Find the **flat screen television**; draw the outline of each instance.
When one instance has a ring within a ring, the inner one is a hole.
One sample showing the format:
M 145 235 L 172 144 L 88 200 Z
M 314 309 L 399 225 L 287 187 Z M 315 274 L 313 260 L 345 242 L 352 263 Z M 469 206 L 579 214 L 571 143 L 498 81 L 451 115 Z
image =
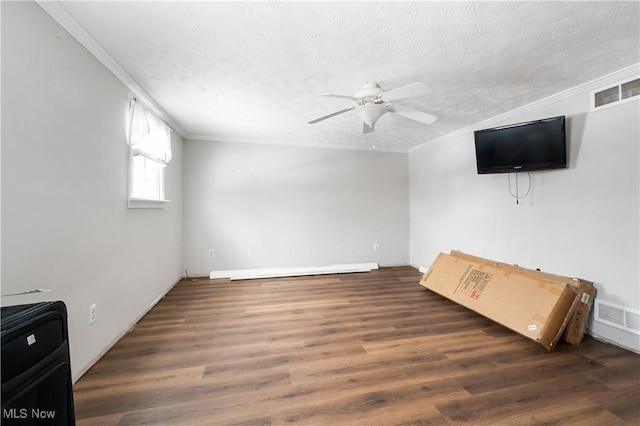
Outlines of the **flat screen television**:
M 566 168 L 567 164 L 565 129 L 565 116 L 550 118 L 505 126 L 474 131 L 477 166 L 478 174 L 504 173 Z

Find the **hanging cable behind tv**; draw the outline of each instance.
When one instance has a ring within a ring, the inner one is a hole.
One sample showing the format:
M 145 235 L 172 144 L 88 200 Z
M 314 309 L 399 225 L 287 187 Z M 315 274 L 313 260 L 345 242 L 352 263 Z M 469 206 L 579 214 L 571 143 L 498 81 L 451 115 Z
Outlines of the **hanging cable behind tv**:
M 527 197 L 531 189 L 531 179 L 530 172 L 526 172 L 528 179 L 528 187 L 524 195 L 520 196 L 519 194 L 518 175 L 518 171 L 515 174 L 515 194 L 514 194 L 511 183 L 511 173 L 508 174 L 508 181 L 509 191 L 512 197 L 516 199 L 516 204 L 519 204 L 519 200 Z

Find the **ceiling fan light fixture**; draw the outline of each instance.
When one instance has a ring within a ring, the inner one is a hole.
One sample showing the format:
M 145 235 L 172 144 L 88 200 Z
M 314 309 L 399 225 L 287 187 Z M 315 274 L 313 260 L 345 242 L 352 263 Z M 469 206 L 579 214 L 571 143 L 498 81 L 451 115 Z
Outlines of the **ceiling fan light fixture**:
M 360 106 L 355 109 L 355 113 L 360 117 L 362 121 L 371 126 L 385 113 L 388 111 L 385 106 L 377 104 L 368 103 L 364 105 Z
M 411 97 L 425 95 L 428 91 L 427 86 L 423 83 L 415 83 L 387 91 L 383 91 L 377 83 L 373 82 L 367 82 L 363 86 L 355 95 L 351 96 L 327 93 L 319 95 L 326 96 L 349 99 L 357 105 L 324 116 L 310 121 L 309 124 L 313 124 L 353 110 L 363 122 L 363 134 L 373 133 L 375 129 L 375 124 L 380 117 L 387 112 L 402 116 L 426 124 L 431 124 L 437 119 L 433 115 L 404 106 L 391 103 L 396 100 Z

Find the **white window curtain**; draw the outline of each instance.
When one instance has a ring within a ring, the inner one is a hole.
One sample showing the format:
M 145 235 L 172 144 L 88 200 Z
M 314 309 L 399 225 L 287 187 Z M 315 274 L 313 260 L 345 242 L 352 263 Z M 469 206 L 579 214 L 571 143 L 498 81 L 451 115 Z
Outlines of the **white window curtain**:
M 155 160 L 165 164 L 169 162 L 172 156 L 171 147 L 171 138 L 170 133 L 171 129 L 161 120 L 139 101 L 133 100 L 130 104 L 129 130 L 128 141 L 134 151 Z

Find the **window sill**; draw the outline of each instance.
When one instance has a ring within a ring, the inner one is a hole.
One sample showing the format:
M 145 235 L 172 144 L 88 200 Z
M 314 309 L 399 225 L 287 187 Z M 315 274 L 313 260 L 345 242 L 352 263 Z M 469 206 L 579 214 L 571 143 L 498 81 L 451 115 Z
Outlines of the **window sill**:
M 128 198 L 128 208 L 133 209 L 160 209 L 164 208 L 166 204 L 172 201 L 168 200 L 146 199 L 134 198 Z

